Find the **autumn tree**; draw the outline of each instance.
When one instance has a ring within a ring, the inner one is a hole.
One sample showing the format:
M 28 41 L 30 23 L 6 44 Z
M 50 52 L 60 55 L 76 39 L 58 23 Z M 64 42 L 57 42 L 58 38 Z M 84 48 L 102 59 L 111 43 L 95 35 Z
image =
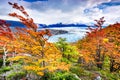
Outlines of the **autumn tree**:
M 11 26 L 7 23 L 5 22 L 7 21 L 1 20 L 0 21 L 0 45 L 3 50 L 3 54 L 4 52 L 3 57 L 3 66 L 6 66 L 6 61 L 7 53 L 9 52 L 12 45 L 12 41 L 16 40 L 15 39 L 14 35 L 11 30 L 9 26 Z
M 120 23 L 116 23 L 116 24 L 111 25 L 107 27 L 104 29 L 106 33 L 106 38 L 104 40 L 104 45 L 107 51 L 107 56 L 109 56 L 110 62 L 110 72 L 112 72 L 119 71 L 120 69 L 120 58 L 119 60 L 120 54 L 120 35 L 119 37 L 120 31 Z
M 90 63 L 92 62 L 91 66 L 92 65 L 95 63 L 96 64 L 98 68 L 102 68 L 104 63 L 104 60 L 106 57 L 109 58 L 109 61 L 107 61 L 111 63 L 107 65 L 111 66 L 110 67 L 110 72 L 119 71 L 120 69 L 120 64 L 119 60 L 120 61 L 118 57 L 120 56 L 119 53 L 120 47 L 118 46 L 120 46 L 119 42 L 120 44 L 119 31 L 120 33 L 119 29 L 120 31 L 119 27 L 120 29 L 119 25 L 120 25 L 119 23 L 117 23 L 113 25 L 108 26 L 102 29 L 99 25 L 101 24 L 102 26 L 102 22 L 103 22 L 104 22 L 103 18 L 99 19 L 101 20 L 97 20 L 97 24 L 94 24 L 98 27 L 97 28 L 93 28 L 89 27 L 90 32 L 87 32 L 87 36 L 81 40 L 78 41 L 77 45 L 80 50 L 79 49 L 82 59 L 83 57 L 83 63 L 91 64 Z M 101 22 L 100 22 L 98 21 L 102 21 Z
M 94 38 L 96 41 L 96 54 L 95 58 L 97 65 L 98 68 L 102 68 L 103 63 L 104 61 L 105 53 L 102 54 L 101 52 L 102 44 L 101 44 L 104 37 L 104 33 L 102 29 L 102 26 L 105 21 L 103 16 L 102 18 L 99 19 L 101 20 L 95 20 L 97 23 L 93 26 L 96 26 L 96 28 L 88 27 L 88 28 L 90 32 L 87 32 L 89 38 Z
M 88 28 L 89 32 L 88 30 L 87 34 L 85 38 L 82 39 L 84 40 L 79 41 L 77 45 L 80 50 L 79 50 L 82 58 L 83 56 L 84 60 L 83 59 L 84 62 L 82 63 L 86 63 L 90 65 L 89 66 L 91 65 L 92 67 L 94 63 L 96 64 L 98 68 L 102 68 L 104 60 L 105 54 L 105 49 L 102 45 L 102 41 L 103 41 L 105 35 L 103 30 L 102 27 L 102 26 L 105 21 L 103 16 L 102 18 L 99 19 L 101 20 L 96 20 L 95 19 L 96 23 L 93 27 L 89 26 Z
M 8 59 L 13 61 L 16 60 L 23 60 L 24 62 L 24 69 L 28 70 L 26 71 L 31 71 L 37 74 L 38 75 L 43 76 L 46 70 L 54 72 L 52 71 L 54 71 L 58 69 L 68 70 L 69 65 L 63 62 L 60 62 L 61 55 L 59 50 L 57 49 L 53 43 L 50 43 L 47 41 L 48 39 L 51 35 L 50 31 L 48 30 L 43 30 L 37 31 L 38 27 L 34 22 L 32 18 L 30 18 L 30 17 L 23 7 L 24 6 L 20 6 L 16 3 L 13 3 L 9 2 L 10 5 L 14 8 L 20 11 L 25 17 L 22 16 L 16 13 L 11 13 L 9 14 L 10 16 L 18 18 L 22 23 L 26 25 L 26 28 L 16 28 L 16 33 L 17 37 L 16 37 L 18 40 L 20 44 L 21 54 L 20 55 L 10 59 Z

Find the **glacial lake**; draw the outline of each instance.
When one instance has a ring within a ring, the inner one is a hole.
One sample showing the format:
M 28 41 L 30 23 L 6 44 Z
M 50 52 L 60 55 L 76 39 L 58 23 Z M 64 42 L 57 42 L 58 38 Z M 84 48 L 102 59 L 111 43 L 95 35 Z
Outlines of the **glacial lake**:
M 66 41 L 69 42 L 74 42 L 78 41 L 78 40 L 83 38 L 86 34 L 86 32 L 89 30 L 85 29 L 88 27 L 64 27 L 60 28 L 59 26 L 59 28 L 58 27 L 54 28 L 48 28 L 46 29 L 59 30 L 67 31 L 67 33 L 54 35 L 50 37 L 48 41 L 51 42 L 57 42 L 59 38 L 66 38 Z

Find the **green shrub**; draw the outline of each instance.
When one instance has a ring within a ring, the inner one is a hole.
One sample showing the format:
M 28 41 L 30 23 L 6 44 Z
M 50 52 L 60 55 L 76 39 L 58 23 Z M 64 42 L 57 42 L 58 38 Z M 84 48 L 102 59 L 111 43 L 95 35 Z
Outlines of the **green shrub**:
M 11 70 L 12 68 L 9 66 L 5 67 L 3 67 L 3 71 L 6 72 Z
M 52 78 L 52 80 L 78 80 L 80 79 L 76 78 L 74 74 L 67 72 L 66 73 L 58 75 L 58 76 Z
M 109 72 L 109 70 L 101 70 L 98 72 L 100 72 L 103 79 L 112 80 L 118 80 L 120 77 L 120 73 L 115 72 L 113 73 Z
M 78 66 L 72 66 L 70 69 L 71 72 L 79 76 L 83 76 L 86 75 L 85 72 L 86 71 L 82 68 Z
M 7 76 L 7 79 L 10 80 L 18 80 L 26 76 L 26 73 L 22 71 L 18 71 L 20 72 L 13 72 Z
M 59 38 L 58 42 L 55 43 L 56 47 L 61 51 L 62 56 L 62 60 L 61 61 L 68 63 L 77 62 L 79 52 L 78 51 L 77 47 L 72 45 L 67 42 L 65 38 Z
M 0 69 L 0 73 L 3 73 L 11 70 L 12 68 L 9 66 L 5 66 L 7 67 L 3 67 Z
M 53 73 L 51 73 L 49 72 L 44 75 L 41 80 L 79 80 L 78 76 L 77 78 L 76 75 L 70 72 L 57 71 Z
M 61 60 L 63 62 L 70 63 L 70 61 L 66 58 L 62 57 Z

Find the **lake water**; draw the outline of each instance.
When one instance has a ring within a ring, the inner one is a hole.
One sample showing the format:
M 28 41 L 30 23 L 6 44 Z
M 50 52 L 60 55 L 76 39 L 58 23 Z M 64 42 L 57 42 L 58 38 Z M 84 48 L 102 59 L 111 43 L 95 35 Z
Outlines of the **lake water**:
M 66 38 L 66 41 L 69 42 L 74 42 L 78 41 L 78 40 L 83 38 L 86 34 L 87 31 L 89 31 L 85 28 L 87 27 L 64 27 L 60 28 L 46 28 L 48 29 L 61 30 L 68 31 L 68 33 L 55 35 L 51 36 L 48 41 L 51 42 L 57 42 L 59 38 Z
M 61 30 L 66 31 L 69 33 L 55 35 L 51 36 L 48 41 L 51 42 L 57 42 L 59 38 L 66 38 L 66 41 L 69 42 L 74 42 L 78 41 L 78 40 L 83 38 L 86 34 L 86 32 L 89 30 L 85 29 L 88 27 L 56 27 L 52 28 L 48 28 L 46 29 L 51 29 L 54 30 L 52 29 L 57 30 Z M 44 29 L 46 28 L 40 28 L 38 30 Z M 14 27 L 12 27 L 10 28 L 14 30 Z

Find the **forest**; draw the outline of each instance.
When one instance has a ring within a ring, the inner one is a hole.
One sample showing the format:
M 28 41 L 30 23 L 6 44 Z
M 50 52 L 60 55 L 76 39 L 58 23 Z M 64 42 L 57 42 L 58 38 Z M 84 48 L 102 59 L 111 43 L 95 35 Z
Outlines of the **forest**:
M 23 6 L 21 6 L 16 3 L 14 3 L 8 2 L 8 3 L 12 8 L 17 10 L 21 12 L 23 15 L 21 15 L 15 12 L 11 13 L 9 13 L 9 16 L 19 19 L 21 23 L 22 23 L 26 26 L 25 28 L 17 27 L 13 30 L 11 30 L 10 25 L 4 20 L 0 20 L 0 80 L 120 80 L 120 23 L 118 23 L 112 24 L 104 28 L 103 27 L 104 21 L 105 23 L 104 17 L 100 18 L 99 20 L 95 20 L 95 24 L 94 25 L 95 27 L 88 26 L 88 32 L 86 32 L 87 35 L 83 38 L 73 43 L 68 43 L 65 38 L 61 38 L 56 42 L 52 43 L 48 42 L 48 40 L 52 35 L 49 29 L 37 31 L 38 27 L 34 22 L 34 21 L 29 15 L 26 11 Z M 94 79 L 96 78 L 96 74 L 97 74 L 102 78 L 100 79 Z

